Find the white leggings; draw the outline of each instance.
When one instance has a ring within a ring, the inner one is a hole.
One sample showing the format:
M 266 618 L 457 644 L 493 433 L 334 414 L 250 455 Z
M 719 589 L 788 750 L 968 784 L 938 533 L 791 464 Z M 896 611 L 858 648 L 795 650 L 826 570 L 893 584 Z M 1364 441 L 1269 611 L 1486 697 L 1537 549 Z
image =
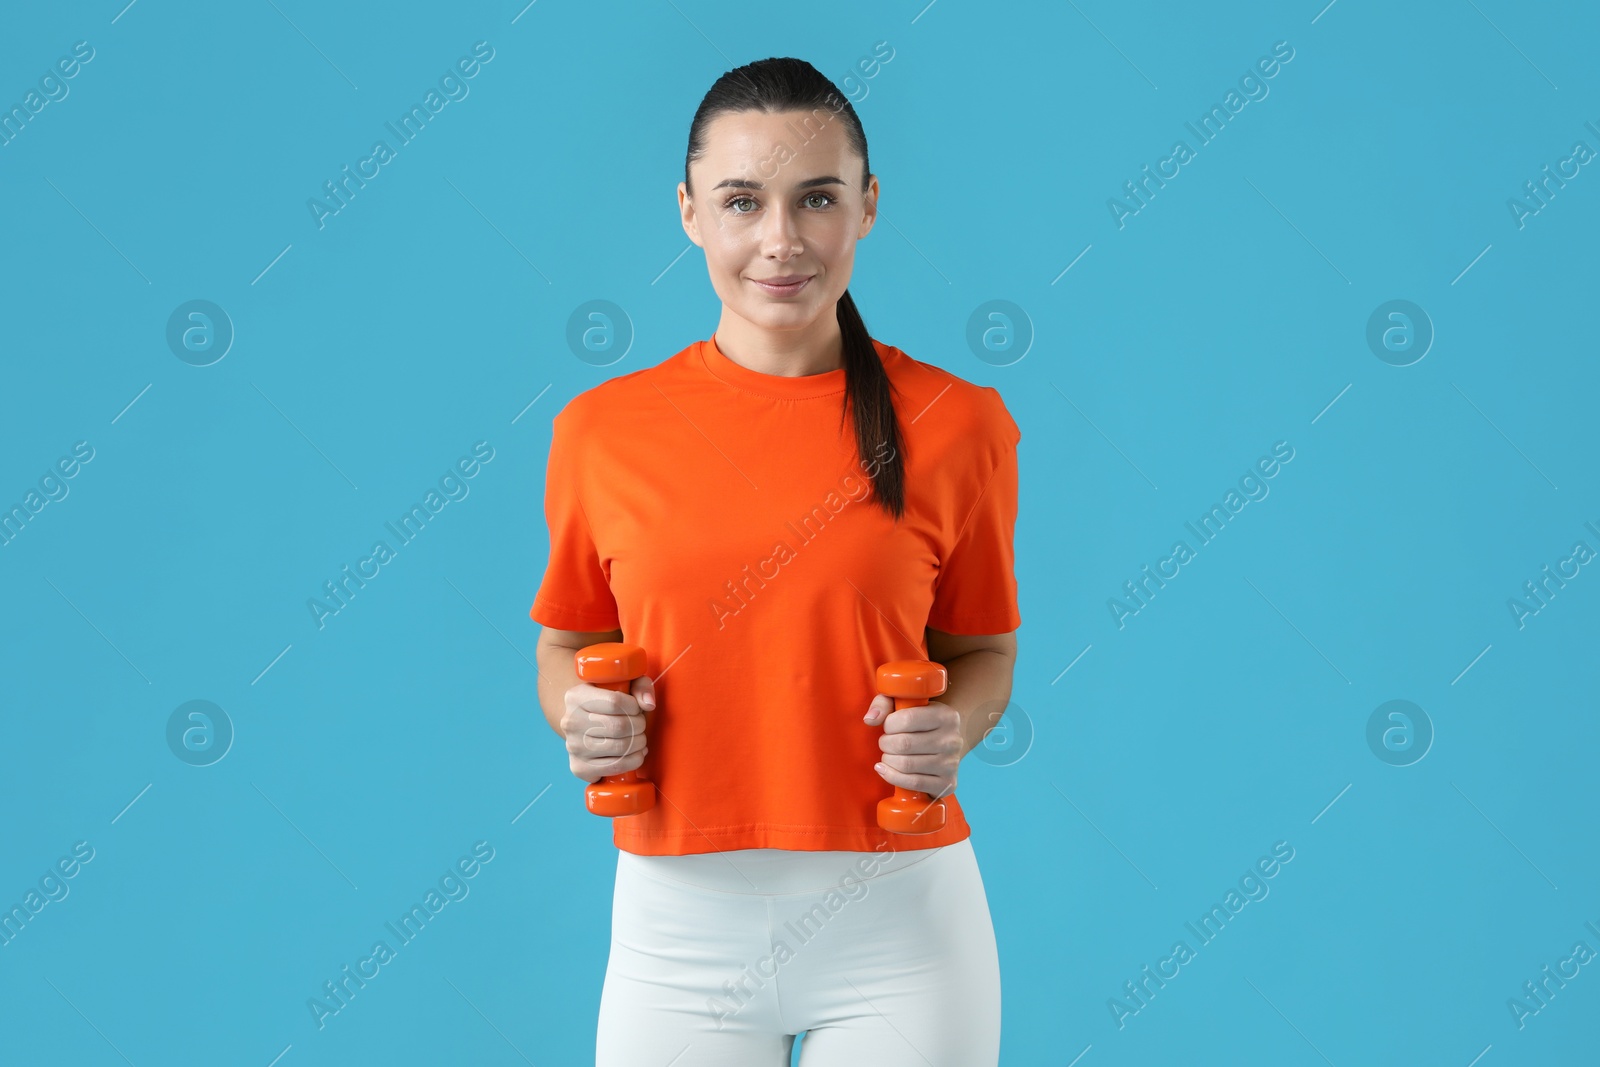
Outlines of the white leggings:
M 984 887 L 969 838 L 942 848 L 873 852 L 748 849 L 679 856 L 643 856 L 619 850 L 614 891 L 611 946 L 599 1009 L 596 1066 L 614 1067 L 788 1067 L 795 1035 L 803 1032 L 802 1067 L 997 1067 L 1002 999 L 997 949 Z

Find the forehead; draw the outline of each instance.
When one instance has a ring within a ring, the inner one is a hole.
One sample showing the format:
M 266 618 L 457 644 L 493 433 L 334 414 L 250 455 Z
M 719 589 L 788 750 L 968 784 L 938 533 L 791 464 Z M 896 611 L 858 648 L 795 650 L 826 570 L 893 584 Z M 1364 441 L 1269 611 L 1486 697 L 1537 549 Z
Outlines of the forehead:
M 834 174 L 850 185 L 858 184 L 861 159 L 850 147 L 843 117 L 825 106 L 812 111 L 759 112 L 747 111 L 719 114 L 706 125 L 704 154 L 691 164 L 697 183 L 715 184 L 726 179 L 746 179 L 786 186 L 817 175 Z

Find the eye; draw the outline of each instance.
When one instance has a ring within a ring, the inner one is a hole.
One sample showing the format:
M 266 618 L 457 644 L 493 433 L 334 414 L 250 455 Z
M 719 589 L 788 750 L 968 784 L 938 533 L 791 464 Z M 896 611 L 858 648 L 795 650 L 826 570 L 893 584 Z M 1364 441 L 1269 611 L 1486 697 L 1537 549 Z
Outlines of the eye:
M 736 215 L 751 214 L 755 209 L 755 199 L 747 195 L 736 195 L 725 201 L 725 209 Z M 818 210 L 825 210 L 835 205 L 838 201 L 832 194 L 813 192 L 805 196 L 802 202 L 809 205 L 812 201 L 820 199 L 826 203 L 818 205 L 812 205 Z M 743 203 L 747 203 L 752 206 L 747 209 L 740 209 L 736 206 Z

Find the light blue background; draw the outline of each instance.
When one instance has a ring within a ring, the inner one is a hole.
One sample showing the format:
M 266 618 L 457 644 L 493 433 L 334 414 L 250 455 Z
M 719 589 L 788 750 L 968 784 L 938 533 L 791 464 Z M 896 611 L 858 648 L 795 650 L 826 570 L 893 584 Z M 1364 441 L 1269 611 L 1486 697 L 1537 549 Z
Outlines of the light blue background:
M 852 291 L 875 337 L 1001 392 L 1022 430 L 1018 571 L 1023 622 L 1011 719 L 1036 731 L 1024 758 L 967 759 L 960 777 L 1003 959 L 1005 1064 L 1580 1064 L 1600 1056 L 1600 965 L 1590 964 L 1519 1030 L 1506 1003 L 1581 940 L 1600 951 L 1595 779 L 1599 575 L 1589 565 L 1520 629 L 1506 603 L 1581 540 L 1600 550 L 1594 326 L 1600 171 L 1588 165 L 1520 229 L 1506 203 L 1581 140 L 1600 150 L 1594 8 L 1574 3 L 1107 4 L 622 4 L 207 5 L 114 0 L 12 11 L 0 40 L 0 100 L 9 108 L 81 39 L 96 55 L 0 154 L 4 420 L 0 425 L 0 502 L 10 508 L 80 439 L 95 456 L 0 554 L 5 613 L 0 904 L 11 905 L 81 839 L 96 855 L 0 954 L 0 1061 L 93 1064 L 589 1063 L 606 950 L 615 851 L 535 705 L 531 601 L 545 562 L 542 484 L 551 417 L 572 395 L 710 335 L 720 308 L 674 208 L 690 116 L 721 71 L 769 55 L 800 55 L 839 82 L 883 40 L 895 56 L 853 90 L 882 187 L 881 224 L 860 247 Z M 320 1031 L 305 1004 L 481 839 L 496 851 L 457 900 Z M 495 456 L 428 528 L 319 631 L 305 605 L 480 440 Z M 1120 1030 L 1106 1002 L 1152 964 L 1278 840 L 1296 850 L 1269 888 Z M 305 206 L 480 39 L 494 60 L 323 229 Z M 1279 440 L 1295 458 L 1122 629 L 1106 606 Z M 1106 205 L 1281 40 L 1295 58 L 1121 229 Z M 194 298 L 220 304 L 238 332 L 225 359 L 196 368 L 167 348 L 167 319 Z M 194 698 L 221 705 L 237 732 L 225 759 L 197 769 L 167 748 L 167 719 Z M 1425 359 L 1397 368 L 1366 346 L 1368 316 L 1392 298 L 1419 304 L 1437 332 Z M 1368 716 L 1392 698 L 1416 702 L 1437 734 L 1420 763 L 1388 766 L 1366 744 Z M 619 362 L 595 367 L 567 347 L 568 317 L 596 298 L 623 308 L 634 338 Z M 966 345 L 968 318 L 990 299 L 1020 306 L 1033 342 L 1020 362 L 994 367 Z

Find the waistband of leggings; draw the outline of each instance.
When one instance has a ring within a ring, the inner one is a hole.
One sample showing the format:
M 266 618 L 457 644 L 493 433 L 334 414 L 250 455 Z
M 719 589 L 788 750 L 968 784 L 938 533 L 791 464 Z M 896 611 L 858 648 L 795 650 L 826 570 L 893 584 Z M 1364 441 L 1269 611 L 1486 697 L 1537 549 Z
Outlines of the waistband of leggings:
M 935 848 L 868 851 L 805 851 L 768 848 L 726 850 L 685 855 L 642 855 L 618 849 L 619 872 L 624 869 L 660 882 L 721 893 L 774 896 L 824 892 L 834 887 L 853 891 L 857 885 L 919 869 L 931 873 L 932 867 L 923 866 L 949 852 L 947 860 L 971 854 L 970 837 L 952 844 Z

